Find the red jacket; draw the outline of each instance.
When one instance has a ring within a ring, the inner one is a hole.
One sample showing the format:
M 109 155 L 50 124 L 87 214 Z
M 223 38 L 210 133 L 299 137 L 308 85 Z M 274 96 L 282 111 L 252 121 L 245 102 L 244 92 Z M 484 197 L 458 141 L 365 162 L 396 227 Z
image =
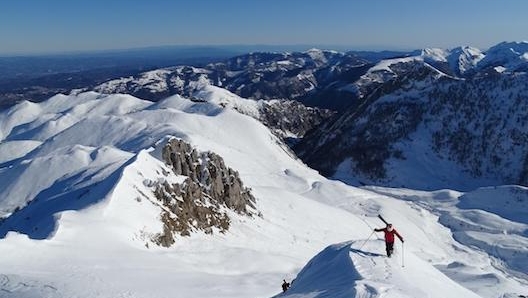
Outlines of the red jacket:
M 403 239 L 401 235 L 393 228 L 392 231 L 390 231 L 386 228 L 381 228 L 383 229 L 375 229 L 375 231 L 379 232 L 383 231 L 385 235 L 385 242 L 389 243 L 393 243 L 395 240 L 394 234 L 395 235 L 403 242 Z

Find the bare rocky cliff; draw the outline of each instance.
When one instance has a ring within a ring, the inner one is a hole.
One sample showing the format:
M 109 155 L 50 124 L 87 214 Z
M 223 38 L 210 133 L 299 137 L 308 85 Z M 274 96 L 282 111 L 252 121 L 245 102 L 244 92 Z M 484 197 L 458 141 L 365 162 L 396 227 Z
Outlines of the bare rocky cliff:
M 258 214 L 255 207 L 255 198 L 248 188 L 244 187 L 238 173 L 225 165 L 221 156 L 211 152 L 199 152 L 189 144 L 179 139 L 172 139 L 164 146 L 162 156 L 165 163 L 169 165 L 175 174 L 188 177 L 181 183 L 171 184 L 167 182 L 155 184 L 155 195 L 157 199 L 166 209 L 161 213 L 165 230 L 153 239 L 159 245 L 167 247 L 172 245 L 175 241 L 175 235 L 188 236 L 191 232 L 200 230 L 210 234 L 215 230 L 223 233 L 229 229 L 231 220 L 228 214 L 233 212 L 240 215 L 252 217 Z

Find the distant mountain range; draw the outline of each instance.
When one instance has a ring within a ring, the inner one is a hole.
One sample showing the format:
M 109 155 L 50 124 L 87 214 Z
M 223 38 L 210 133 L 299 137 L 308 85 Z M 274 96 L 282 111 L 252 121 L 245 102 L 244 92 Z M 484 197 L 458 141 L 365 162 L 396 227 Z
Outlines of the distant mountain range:
M 306 163 L 327 176 L 341 179 L 353 184 L 365 183 L 430 189 L 450 186 L 463 189 L 492 184 L 528 184 L 528 151 L 524 145 L 528 139 L 526 126 L 528 121 L 526 75 L 528 64 L 528 42 L 503 42 L 485 51 L 466 46 L 447 50 L 431 48 L 410 52 L 342 52 L 313 49 L 303 52 L 255 52 L 200 65 L 183 65 L 157 69 L 109 80 L 99 84 L 96 79 L 75 91 L 92 90 L 102 93 L 125 93 L 147 100 L 156 101 L 175 94 L 193 98 L 208 86 L 222 88 L 242 97 L 261 101 L 257 118 L 286 140 Z M 410 168 L 425 177 L 423 181 L 411 180 Z M 431 170 L 430 164 L 441 163 L 449 167 L 444 171 Z M 65 82 L 83 77 L 69 75 Z M 56 87 L 46 91 L 57 91 Z

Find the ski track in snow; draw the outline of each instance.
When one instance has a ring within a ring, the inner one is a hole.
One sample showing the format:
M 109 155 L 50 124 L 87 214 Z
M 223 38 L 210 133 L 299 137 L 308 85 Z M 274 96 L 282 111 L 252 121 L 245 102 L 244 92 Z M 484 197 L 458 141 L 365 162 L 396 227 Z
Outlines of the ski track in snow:
M 85 286 L 88 287 L 90 294 L 79 292 L 72 292 L 59 285 L 65 281 L 57 281 L 53 283 L 46 283 L 36 278 L 32 278 L 11 274 L 0 274 L 0 298 L 57 298 L 90 297 L 104 297 L 127 298 L 133 298 L 138 297 L 130 291 L 119 289 L 115 287 L 96 274 L 79 271 L 72 267 L 68 275 L 68 279 L 74 278 L 86 281 Z
M 401 251 L 395 249 L 394 254 L 390 259 L 383 254 L 370 252 L 373 251 L 383 251 L 385 246 L 384 241 L 376 241 L 363 246 L 363 250 L 358 250 L 351 248 L 350 256 L 355 266 L 362 278 L 356 282 L 355 287 L 357 291 L 356 297 L 394 297 L 398 295 L 405 296 L 405 289 L 401 283 L 405 280 L 398 276 L 398 274 L 404 275 L 405 273 L 401 258 Z M 412 292 L 423 294 L 419 288 L 414 288 Z
M 20 276 L 0 274 L 0 297 L 5 298 L 13 297 L 20 298 L 60 298 L 64 297 L 58 291 L 56 287 L 52 285 L 43 283 L 39 281 L 27 279 Z

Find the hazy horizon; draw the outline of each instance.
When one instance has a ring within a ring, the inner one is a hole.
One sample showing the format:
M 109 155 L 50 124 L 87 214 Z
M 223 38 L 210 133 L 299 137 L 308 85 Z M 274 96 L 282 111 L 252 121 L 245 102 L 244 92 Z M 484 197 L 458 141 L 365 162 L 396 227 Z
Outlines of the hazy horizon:
M 88 50 L 55 51 L 39 52 L 2 53 L 0 53 L 0 57 L 22 57 L 45 56 L 67 56 L 101 54 L 108 54 L 124 52 L 140 52 L 152 50 L 175 49 L 201 49 L 222 50 L 238 52 L 267 51 L 306 51 L 313 48 L 324 50 L 332 50 L 344 52 L 349 51 L 366 51 L 379 52 L 384 51 L 407 52 L 420 49 L 416 48 L 402 48 L 379 45 L 357 47 L 342 45 L 326 45 L 304 44 L 229 44 L 207 45 L 198 44 L 194 45 L 175 45 L 159 45 L 123 48 L 96 49 Z
M 219 47 L 254 46 L 281 47 L 287 46 L 326 47 L 337 50 L 409 50 L 433 47 L 450 48 L 466 45 L 484 49 L 503 41 L 522 41 L 528 39 L 528 35 L 524 30 L 528 25 L 524 12 L 528 10 L 528 1 L 460 0 L 428 1 L 412 0 L 390 1 L 377 0 L 365 1 L 270 0 L 240 1 L 233 0 L 217 1 L 198 0 L 190 1 L 155 0 L 151 1 L 128 0 L 125 5 L 118 0 L 102 1 L 19 0 L 4 2 L 0 14 L 0 56 L 39 55 L 101 51 L 170 46 L 196 46 Z

